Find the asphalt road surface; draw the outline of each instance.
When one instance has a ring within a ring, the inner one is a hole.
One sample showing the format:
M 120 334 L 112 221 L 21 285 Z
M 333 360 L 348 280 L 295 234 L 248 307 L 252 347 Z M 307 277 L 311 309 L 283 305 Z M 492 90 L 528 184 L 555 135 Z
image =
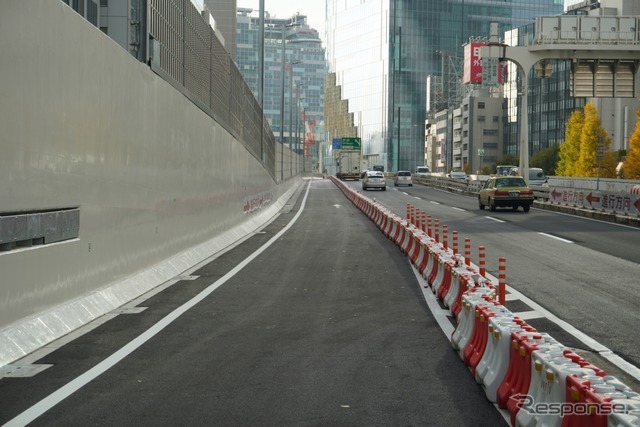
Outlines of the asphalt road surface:
M 313 180 L 304 186 L 282 213 L 259 233 L 167 285 L 161 291 L 133 303 L 85 329 L 77 337 L 52 344 L 30 358 L 30 368 L 47 368 L 32 376 L 0 378 L 0 425 L 139 425 L 294 426 L 506 426 L 503 416 L 486 398 L 432 316 L 407 257 L 328 180 Z

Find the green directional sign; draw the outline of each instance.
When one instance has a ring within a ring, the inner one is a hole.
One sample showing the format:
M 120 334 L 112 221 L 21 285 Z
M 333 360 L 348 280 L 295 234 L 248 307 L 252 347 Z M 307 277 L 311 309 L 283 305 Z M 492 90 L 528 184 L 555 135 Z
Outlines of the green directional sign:
M 361 147 L 361 138 L 356 137 L 354 138 L 344 138 L 343 136 L 342 141 L 342 149 L 360 149 Z

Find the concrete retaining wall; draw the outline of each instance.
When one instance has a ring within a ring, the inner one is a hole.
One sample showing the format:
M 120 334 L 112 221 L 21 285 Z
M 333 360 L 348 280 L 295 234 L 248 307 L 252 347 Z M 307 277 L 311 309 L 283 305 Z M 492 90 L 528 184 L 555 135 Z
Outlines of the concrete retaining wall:
M 76 239 L 0 252 L 0 366 L 67 332 L 180 273 L 231 242 L 251 232 L 275 214 L 300 181 L 293 178 L 278 186 L 258 161 L 222 127 L 192 104 L 188 99 L 59 0 L 3 0 L 0 11 L 0 214 L 36 212 L 65 208 L 79 208 L 79 233 Z

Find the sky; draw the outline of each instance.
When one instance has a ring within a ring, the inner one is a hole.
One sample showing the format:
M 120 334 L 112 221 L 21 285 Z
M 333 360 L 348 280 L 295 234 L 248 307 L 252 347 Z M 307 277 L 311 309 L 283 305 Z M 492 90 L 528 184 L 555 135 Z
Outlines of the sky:
M 285 19 L 290 17 L 298 12 L 302 15 L 306 15 L 309 26 L 317 30 L 321 39 L 324 41 L 325 37 L 324 33 L 325 29 L 325 0 L 308 0 L 304 2 L 289 0 L 264 0 L 265 8 L 265 12 L 269 12 L 272 17 Z M 238 8 L 250 8 L 255 10 L 255 16 L 258 16 L 259 6 L 259 0 L 236 0 Z M 192 3 L 202 11 L 203 0 L 192 0 Z

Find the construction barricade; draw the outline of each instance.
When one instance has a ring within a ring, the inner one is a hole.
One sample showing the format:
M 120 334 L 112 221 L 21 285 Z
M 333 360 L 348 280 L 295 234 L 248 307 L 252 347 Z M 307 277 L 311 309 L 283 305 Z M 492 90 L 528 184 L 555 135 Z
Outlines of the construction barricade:
M 509 411 L 512 425 L 573 427 L 591 426 L 640 427 L 640 395 L 615 378 L 589 363 L 545 333 L 539 332 L 495 301 L 497 290 L 493 283 L 484 276 L 484 247 L 480 247 L 480 270 L 470 264 L 469 239 L 465 239 L 465 258 L 457 256 L 457 235 L 455 231 L 453 252 L 447 246 L 447 227 L 443 225 L 442 242 L 439 233 L 439 220 L 420 212 L 411 205 L 407 205 L 406 219 L 392 213 L 374 200 L 369 199 L 332 177 L 333 181 L 352 202 L 375 223 L 378 228 L 403 251 L 436 295 L 456 318 L 457 324 L 451 336 L 451 344 L 471 371 L 476 381 L 482 385 L 488 400 Z

